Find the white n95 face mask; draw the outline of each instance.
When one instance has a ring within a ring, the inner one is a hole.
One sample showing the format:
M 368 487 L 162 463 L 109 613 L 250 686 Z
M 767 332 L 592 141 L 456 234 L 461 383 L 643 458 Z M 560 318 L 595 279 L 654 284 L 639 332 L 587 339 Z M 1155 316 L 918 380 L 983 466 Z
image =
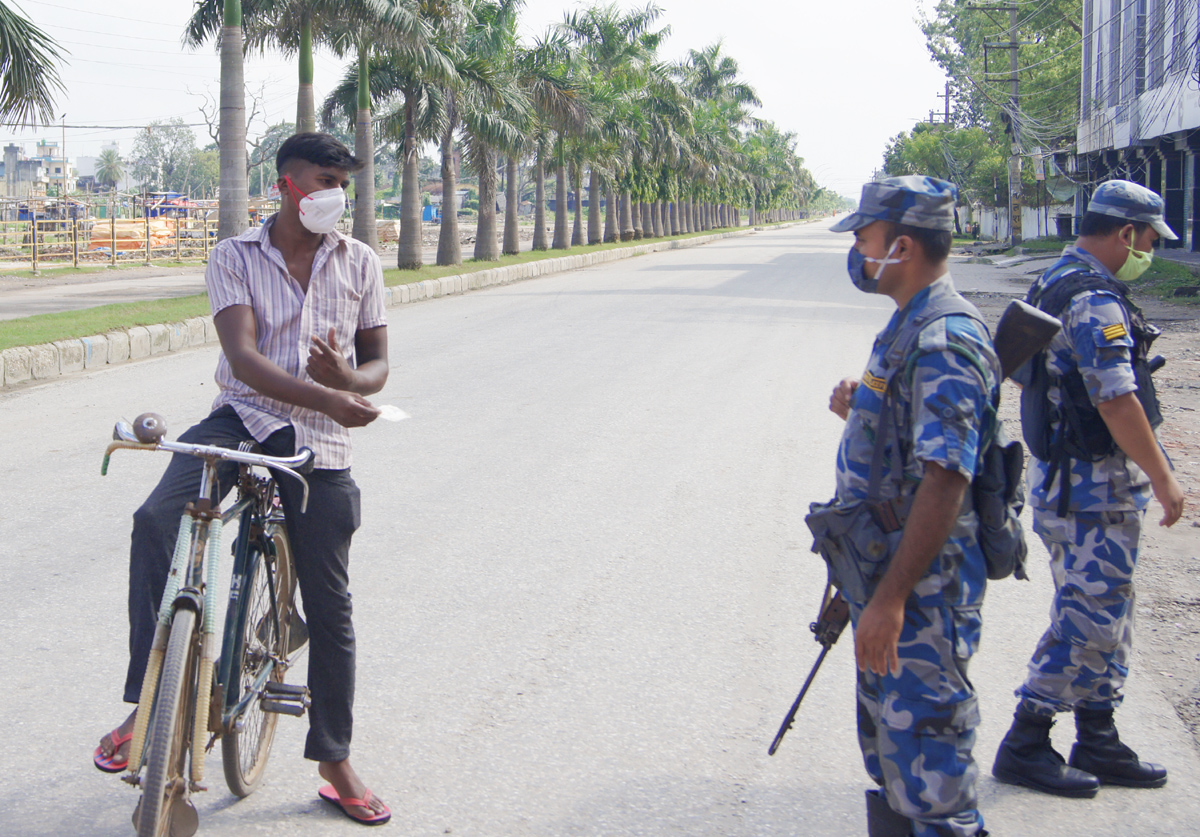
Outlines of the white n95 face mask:
M 285 179 L 293 193 L 293 198 L 297 199 L 300 220 L 304 227 L 313 233 L 322 234 L 332 232 L 345 211 L 346 201 L 344 189 L 334 188 L 305 194 L 296 186 L 289 176 L 285 174 Z

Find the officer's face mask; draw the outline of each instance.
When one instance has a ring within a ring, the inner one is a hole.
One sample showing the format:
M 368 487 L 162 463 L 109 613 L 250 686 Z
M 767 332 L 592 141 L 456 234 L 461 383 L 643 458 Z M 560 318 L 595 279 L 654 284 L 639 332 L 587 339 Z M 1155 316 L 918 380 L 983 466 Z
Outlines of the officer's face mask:
M 304 227 L 313 233 L 322 234 L 332 232 L 335 228 L 338 221 L 344 213 L 346 204 L 344 189 L 334 188 L 306 194 L 299 189 L 288 175 L 284 176 L 298 207 L 300 220 Z
M 853 284 L 861 291 L 868 293 L 878 293 L 878 286 L 887 265 L 901 263 L 903 259 L 892 259 L 891 257 L 898 245 L 900 239 L 895 239 L 884 258 L 876 258 L 865 256 L 855 246 L 849 251 L 847 269 Z M 879 267 L 874 278 L 866 276 L 864 268 L 867 262 L 876 263 Z
M 1148 270 L 1152 263 L 1153 257 L 1152 252 L 1143 252 L 1135 249 L 1131 243 L 1126 245 L 1129 251 L 1129 255 L 1122 267 L 1115 273 L 1115 278 L 1123 282 L 1130 282 L 1137 279 Z

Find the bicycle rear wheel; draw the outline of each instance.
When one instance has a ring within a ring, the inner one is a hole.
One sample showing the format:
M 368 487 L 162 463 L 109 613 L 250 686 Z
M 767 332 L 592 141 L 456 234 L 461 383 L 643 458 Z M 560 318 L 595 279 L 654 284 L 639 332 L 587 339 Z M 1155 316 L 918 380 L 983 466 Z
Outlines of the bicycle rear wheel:
M 289 543 L 282 521 L 268 525 L 267 535 L 274 544 L 274 555 L 268 554 L 256 541 L 249 544 L 254 568 L 244 587 L 242 602 L 246 612 L 240 646 L 240 658 L 233 661 L 231 672 L 237 672 L 239 699 L 251 688 L 265 666 L 273 665 L 269 680 L 283 682 L 284 667 L 277 663 L 286 659 L 289 639 L 289 617 L 294 604 L 295 579 Z M 253 792 L 261 782 L 277 726 L 278 715 L 261 709 L 261 695 L 251 702 L 238 722 L 240 727 L 222 736 L 222 757 L 227 786 L 235 796 L 244 797 Z
M 199 642 L 195 612 L 181 607 L 175 614 L 163 665 L 161 679 L 147 734 L 149 745 L 146 770 L 142 780 L 142 798 L 135 816 L 138 837 L 166 837 L 172 832 L 172 818 L 194 819 L 194 811 L 186 801 L 188 793 L 188 772 L 199 653 Z

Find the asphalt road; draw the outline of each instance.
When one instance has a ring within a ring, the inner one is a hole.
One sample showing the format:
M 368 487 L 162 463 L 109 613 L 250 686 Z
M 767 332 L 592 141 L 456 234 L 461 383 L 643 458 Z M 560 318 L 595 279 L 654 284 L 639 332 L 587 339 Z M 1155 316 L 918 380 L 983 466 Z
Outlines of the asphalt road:
M 801 516 L 808 502 L 829 496 L 841 422 L 826 410 L 829 390 L 842 376 L 858 376 L 891 303 L 853 291 L 843 267 L 849 239 L 809 226 L 762 233 L 397 309 L 390 318 L 391 382 L 375 401 L 401 406 L 412 419 L 357 430 L 355 476 L 364 491 L 363 525 L 354 543 L 352 575 L 360 653 L 354 759 L 361 774 L 395 812 L 387 833 L 429 835 L 845 835 L 865 833 L 862 770 L 854 731 L 852 646 L 846 638 L 832 651 L 781 751 L 769 758 L 765 749 L 818 651 L 808 632 L 825 579 Z M 98 738 L 122 718 L 128 520 L 164 465 L 161 455 L 119 453 L 106 479 L 98 471 L 113 420 L 155 408 L 180 430 L 208 410 L 216 351 L 203 348 L 0 394 L 0 568 L 0 639 L 3 649 L 0 835 L 127 835 L 136 793 L 88 763 Z M 998 582 L 989 592 L 982 649 L 971 665 L 984 719 L 978 735 L 981 805 L 993 835 L 1174 835 L 1196 832 L 1200 764 L 1191 737 L 1136 663 L 1119 719 L 1125 739 L 1172 771 L 1169 785 L 1158 791 L 1105 789 L 1096 800 L 1068 801 L 998 785 L 987 775 L 1030 650 L 1045 624 L 1050 583 L 1042 548 L 1033 544 L 1033 582 Z M 301 759 L 305 723 L 284 717 L 266 780 L 254 796 L 237 802 L 223 786 L 218 755 L 209 756 L 210 791 L 197 797 L 202 835 L 351 834 L 358 828 L 317 800 L 315 767 Z M 964 269 L 964 284 L 1004 287 L 1000 279 Z M 1069 722 L 1055 736 L 1068 748 Z

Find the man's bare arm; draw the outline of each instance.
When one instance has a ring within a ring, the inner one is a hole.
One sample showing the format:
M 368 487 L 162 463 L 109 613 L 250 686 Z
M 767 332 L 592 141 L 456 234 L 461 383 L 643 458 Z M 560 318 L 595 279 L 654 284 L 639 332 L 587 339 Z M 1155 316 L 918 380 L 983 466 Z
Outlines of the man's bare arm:
M 1171 526 L 1180 518 L 1184 505 L 1184 494 L 1155 438 L 1144 411 L 1134 392 L 1130 392 L 1098 404 L 1097 408 L 1113 438 L 1124 453 L 1138 465 L 1150 477 L 1153 493 L 1165 511 L 1159 525 Z
M 294 377 L 259 352 L 256 343 L 256 328 L 252 309 L 246 305 L 234 305 L 223 309 L 213 317 L 222 348 L 236 378 L 264 396 L 326 414 L 342 425 L 348 427 L 366 426 L 379 415 L 379 410 L 358 394 L 329 388 Z
M 947 470 L 935 463 L 925 462 L 923 480 L 917 490 L 900 544 L 875 592 L 860 618 L 855 633 L 855 649 L 858 668 L 884 675 L 889 670 L 899 673 L 898 642 L 903 624 L 905 602 L 934 559 L 944 546 L 957 518 L 969 482 L 961 473 Z

